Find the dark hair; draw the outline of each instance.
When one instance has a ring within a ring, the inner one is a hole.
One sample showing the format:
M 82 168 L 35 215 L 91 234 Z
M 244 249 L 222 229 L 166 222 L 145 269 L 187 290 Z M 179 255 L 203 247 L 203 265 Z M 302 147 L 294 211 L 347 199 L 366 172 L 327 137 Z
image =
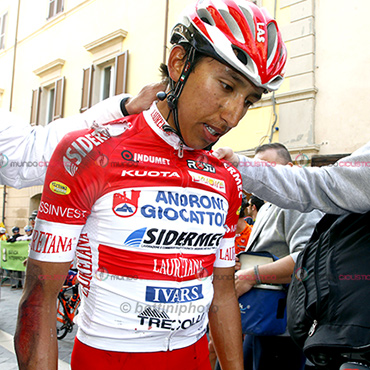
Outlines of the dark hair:
M 278 156 L 287 164 L 288 162 L 292 162 L 292 159 L 290 154 L 288 150 L 283 144 L 279 143 L 268 143 L 270 144 L 265 144 L 256 148 L 255 150 L 255 154 L 261 153 L 266 151 L 270 149 L 276 150 Z
M 170 79 L 167 65 L 163 63 L 161 63 L 159 69 L 162 79 L 168 83 L 169 83 Z M 190 68 L 190 72 L 192 72 L 196 66 L 202 59 L 206 57 L 206 55 L 201 53 L 197 51 L 195 51 L 194 58 L 194 60 Z M 180 45 L 184 48 L 186 53 L 183 59 L 184 61 L 187 59 L 190 49 L 190 45 L 185 43 L 183 43 Z
M 260 208 L 261 208 L 264 203 L 264 201 L 257 197 L 258 196 L 252 195 L 250 198 L 249 202 L 251 205 L 255 205 L 257 209 L 258 212 Z
M 244 198 L 243 197 L 241 204 L 240 212 L 239 215 L 239 219 L 245 217 L 245 210 L 248 205 L 248 201 Z

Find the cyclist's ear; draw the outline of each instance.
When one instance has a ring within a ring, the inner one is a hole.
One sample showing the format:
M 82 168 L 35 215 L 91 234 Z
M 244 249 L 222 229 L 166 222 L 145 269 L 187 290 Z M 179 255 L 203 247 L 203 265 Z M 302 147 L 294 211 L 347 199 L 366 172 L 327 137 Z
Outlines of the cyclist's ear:
M 168 63 L 167 65 L 170 78 L 176 82 L 177 82 L 181 75 L 186 59 L 186 55 L 187 55 L 185 50 L 182 46 L 178 45 L 175 45 L 171 50 L 168 59 Z

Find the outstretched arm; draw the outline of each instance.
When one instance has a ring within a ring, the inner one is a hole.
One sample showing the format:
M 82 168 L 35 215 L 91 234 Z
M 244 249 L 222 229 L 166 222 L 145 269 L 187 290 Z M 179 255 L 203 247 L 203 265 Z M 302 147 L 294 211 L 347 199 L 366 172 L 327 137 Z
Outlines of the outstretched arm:
M 282 208 L 296 209 L 301 212 L 309 212 L 314 209 L 318 209 L 325 213 L 342 214 L 349 212 L 364 213 L 370 210 L 370 188 L 368 184 L 370 161 L 370 141 L 351 155 L 340 160 L 332 166 L 314 167 L 283 166 L 279 165 L 273 166 L 267 162 L 255 161 L 244 156 L 234 154 L 230 148 L 217 149 L 214 153 L 218 158 L 223 158 L 231 162 L 238 167 L 243 179 L 243 189 Z
M 90 127 L 94 122 L 105 123 L 123 117 L 120 105 L 123 98 L 128 97 L 126 93 L 105 100 L 95 105 L 83 113 L 66 118 L 59 119 L 46 126 L 31 126 L 20 117 L 4 109 L 0 109 L 0 184 L 20 188 L 36 185 L 43 185 L 46 169 L 55 148 L 64 135 L 72 131 Z M 145 86 L 136 97 L 130 98 L 125 105 L 128 114 L 137 114 L 148 108 L 156 98 L 156 93 L 165 90 L 165 84 L 161 82 Z
M 16 331 L 14 339 L 19 368 L 21 370 L 50 370 L 57 369 L 58 357 L 58 350 L 56 332 L 56 302 L 58 293 L 62 286 L 71 262 L 63 263 L 54 263 L 37 261 L 28 257 L 26 280 L 23 294 L 20 301 Z
M 259 276 L 262 283 L 267 284 L 285 284 L 290 283 L 292 274 L 293 274 L 295 263 L 291 255 L 289 255 L 274 262 L 262 265 L 258 267 Z M 237 297 L 239 297 L 249 291 L 256 283 L 256 278 L 255 273 L 253 268 L 246 270 L 241 270 L 237 271 L 235 284 Z

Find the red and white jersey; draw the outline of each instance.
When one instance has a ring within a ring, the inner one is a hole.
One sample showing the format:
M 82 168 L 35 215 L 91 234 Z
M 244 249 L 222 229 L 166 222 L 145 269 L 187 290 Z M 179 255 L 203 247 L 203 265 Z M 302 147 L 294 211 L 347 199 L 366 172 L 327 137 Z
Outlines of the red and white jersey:
M 36 225 L 30 247 L 30 257 L 41 261 L 58 262 L 71 261 L 77 255 L 82 304 L 78 318 L 78 339 L 87 345 L 104 350 L 134 352 L 147 352 L 178 349 L 192 344 L 204 335 L 208 321 L 207 314 L 213 298 L 212 267 L 229 267 L 234 265 L 234 239 L 239 207 L 241 202 L 241 176 L 235 168 L 215 158 L 206 151 L 184 148 L 183 157 L 179 156 L 179 139 L 175 134 L 165 132 L 162 127 L 167 124 L 153 103 L 151 109 L 139 115 L 124 118 L 104 127 L 74 132 L 65 136 L 53 154 L 47 173 Z

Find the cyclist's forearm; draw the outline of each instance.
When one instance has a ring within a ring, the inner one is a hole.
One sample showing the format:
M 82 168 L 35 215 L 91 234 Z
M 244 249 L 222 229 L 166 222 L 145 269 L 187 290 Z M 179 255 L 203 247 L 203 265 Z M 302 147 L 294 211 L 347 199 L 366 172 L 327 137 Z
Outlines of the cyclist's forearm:
M 37 261 L 28 257 L 26 279 L 23 294 L 20 301 L 16 331 L 14 339 L 16 352 L 20 370 L 57 370 L 58 352 L 56 329 L 56 305 L 57 295 L 63 283 L 69 267 L 70 263 L 50 263 Z
M 19 368 L 21 370 L 57 370 L 58 350 L 56 335 L 56 315 L 51 314 L 55 308 L 55 301 L 52 306 L 44 303 L 41 308 L 37 295 L 32 295 L 21 300 L 19 308 L 19 313 L 16 332 L 14 339 Z

